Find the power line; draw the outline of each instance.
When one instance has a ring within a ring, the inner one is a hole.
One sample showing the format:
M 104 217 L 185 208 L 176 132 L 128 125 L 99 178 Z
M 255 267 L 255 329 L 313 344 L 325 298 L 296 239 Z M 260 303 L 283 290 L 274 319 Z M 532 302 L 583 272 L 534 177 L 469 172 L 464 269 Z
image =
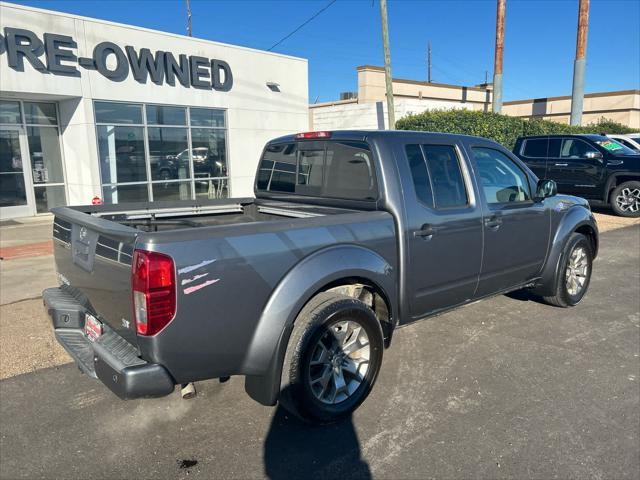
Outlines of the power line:
M 338 0 L 331 0 L 330 2 L 312 16 L 300 25 L 287 35 L 270 47 L 267 51 L 270 51 L 284 41 L 293 35 L 317 17 L 326 10 Z

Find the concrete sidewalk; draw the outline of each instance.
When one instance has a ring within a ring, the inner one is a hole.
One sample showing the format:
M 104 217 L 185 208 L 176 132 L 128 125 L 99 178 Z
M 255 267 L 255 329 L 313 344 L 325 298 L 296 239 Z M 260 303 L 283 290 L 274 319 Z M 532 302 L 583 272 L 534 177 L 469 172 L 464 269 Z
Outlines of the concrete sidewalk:
M 53 260 L 51 239 L 52 231 L 52 216 L 23 219 L 18 221 L 14 220 L 0 223 L 0 278 L 0 305 L 9 305 L 23 300 L 38 298 L 44 288 L 57 285 Z

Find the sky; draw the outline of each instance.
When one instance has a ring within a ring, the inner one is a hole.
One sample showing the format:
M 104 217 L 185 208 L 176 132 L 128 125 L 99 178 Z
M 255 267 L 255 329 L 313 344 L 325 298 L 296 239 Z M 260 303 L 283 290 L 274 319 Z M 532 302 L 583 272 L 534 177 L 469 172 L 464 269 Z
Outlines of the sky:
M 426 51 L 429 40 L 432 45 L 432 81 L 463 85 L 483 83 L 487 71 L 491 82 L 493 65 L 496 7 L 496 0 L 388 0 L 388 10 L 392 71 L 394 78 L 427 80 Z M 503 93 L 504 100 L 570 95 L 575 54 L 578 0 L 507 0 L 506 12 Z M 379 0 L 338 0 L 307 25 L 274 48 L 275 52 L 306 58 L 309 62 L 309 102 L 339 99 L 340 92 L 357 90 L 357 65 L 383 65 Z M 328 4 L 330 0 L 191 0 L 193 36 L 205 39 L 267 50 Z M 587 54 L 586 93 L 640 88 L 640 0 L 591 0 Z M 17 3 L 181 34 L 186 34 L 186 0 L 12 0 Z

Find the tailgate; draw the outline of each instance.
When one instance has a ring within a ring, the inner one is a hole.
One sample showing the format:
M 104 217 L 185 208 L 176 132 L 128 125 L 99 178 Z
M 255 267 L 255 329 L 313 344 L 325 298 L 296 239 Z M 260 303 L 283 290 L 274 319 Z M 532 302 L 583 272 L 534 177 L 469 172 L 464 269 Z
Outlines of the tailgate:
M 54 209 L 53 240 L 56 267 L 59 283 L 101 321 L 107 324 L 120 335 L 133 344 L 137 344 L 136 340 L 135 323 L 132 317 L 131 264 L 134 246 L 138 230 L 67 207 Z

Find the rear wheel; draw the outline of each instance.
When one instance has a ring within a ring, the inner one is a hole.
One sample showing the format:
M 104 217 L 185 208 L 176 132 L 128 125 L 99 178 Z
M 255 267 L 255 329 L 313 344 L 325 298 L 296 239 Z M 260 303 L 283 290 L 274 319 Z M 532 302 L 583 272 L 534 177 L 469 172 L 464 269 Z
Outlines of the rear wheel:
M 577 305 L 586 293 L 589 287 L 592 270 L 592 264 L 593 256 L 589 240 L 584 235 L 577 233 L 573 233 L 568 242 L 561 259 L 561 263 L 556 281 L 556 291 L 554 296 L 545 296 L 544 300 L 553 305 L 561 307 L 568 307 Z
M 283 368 L 280 404 L 289 411 L 303 420 L 321 423 L 329 423 L 349 415 L 365 400 L 374 385 L 382 360 L 383 336 L 380 324 L 372 310 L 362 302 L 347 296 L 323 292 L 310 301 L 297 318 L 286 353 Z
M 610 203 L 613 210 L 618 216 L 633 217 L 640 217 L 640 181 L 630 181 L 621 184 L 614 189 L 611 195 Z

